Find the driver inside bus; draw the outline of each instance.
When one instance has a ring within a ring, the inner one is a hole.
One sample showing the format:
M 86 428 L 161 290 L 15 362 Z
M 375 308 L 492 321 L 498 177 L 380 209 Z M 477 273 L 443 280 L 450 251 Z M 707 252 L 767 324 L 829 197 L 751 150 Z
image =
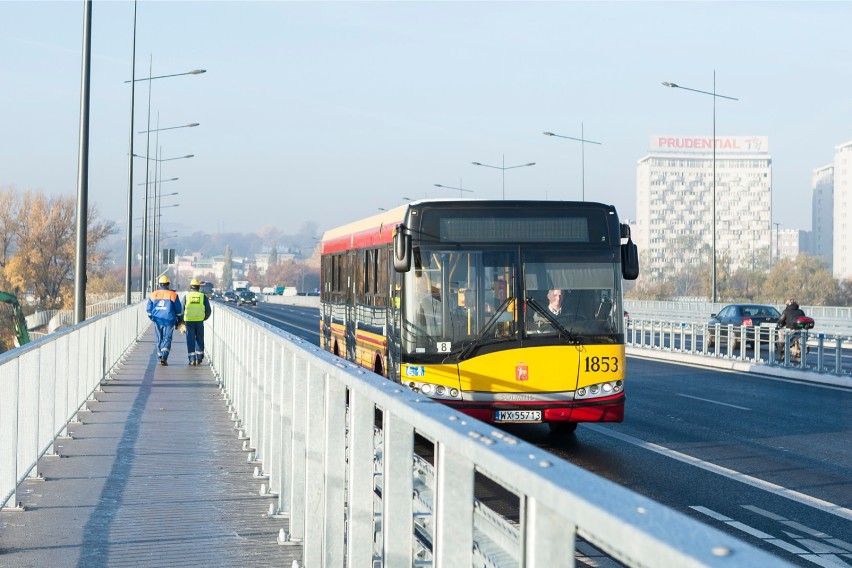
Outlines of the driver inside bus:
M 562 303 L 564 292 L 560 289 L 550 289 L 547 293 L 548 305 L 544 308 L 553 319 L 558 319 L 563 314 Z M 547 323 L 547 318 L 543 315 L 537 312 L 534 315 L 534 322 L 540 324 Z

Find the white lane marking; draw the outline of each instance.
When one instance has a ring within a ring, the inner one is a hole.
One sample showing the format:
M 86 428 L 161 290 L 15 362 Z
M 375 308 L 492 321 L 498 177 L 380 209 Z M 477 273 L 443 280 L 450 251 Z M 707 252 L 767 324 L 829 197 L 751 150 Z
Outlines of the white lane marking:
M 718 465 L 707 462 L 653 443 L 647 442 L 629 435 L 592 423 L 583 423 L 582 426 L 598 433 L 659 454 L 728 478 L 820 510 L 847 520 L 852 520 L 852 510 L 840 506 L 836 504 L 801 493 Z
M 742 410 L 751 411 L 750 408 L 734 405 L 710 399 L 702 398 L 680 393 L 675 393 L 675 395 L 696 400 L 707 402 L 720 405 Z
M 731 521 L 726 523 L 730 526 L 738 529 L 746 533 L 761 539 L 766 540 L 774 538 L 773 536 L 758 529 L 750 526 L 738 521 Z
M 847 551 L 852 552 L 852 544 L 839 539 L 834 538 L 830 535 L 779 515 L 756 506 L 750 505 L 742 505 L 742 507 L 755 513 L 775 521 L 787 527 L 789 527 L 813 537 L 822 539 L 829 544 L 842 549 L 839 552 Z M 789 532 L 785 531 L 785 533 L 792 538 L 802 539 L 804 538 Z
M 742 507 L 759 515 L 769 518 L 789 527 L 816 538 L 828 538 L 830 535 L 788 519 L 784 517 L 758 507 L 750 505 L 743 505 Z
M 722 514 L 705 507 L 697 506 L 690 506 L 690 508 L 713 518 L 719 520 L 732 527 L 763 540 L 768 543 L 783 549 L 791 553 L 799 555 L 807 555 L 809 551 L 795 546 L 755 528 L 729 518 Z
M 690 508 L 702 513 L 715 519 L 723 522 L 734 521 L 731 518 L 707 508 L 702 506 L 690 506 Z

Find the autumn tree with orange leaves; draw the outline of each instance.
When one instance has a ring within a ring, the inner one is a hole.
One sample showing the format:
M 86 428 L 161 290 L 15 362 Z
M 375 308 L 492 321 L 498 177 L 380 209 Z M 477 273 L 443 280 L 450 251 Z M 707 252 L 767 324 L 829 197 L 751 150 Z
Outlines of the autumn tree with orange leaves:
M 20 193 L 12 189 L 0 189 L 0 284 L 0 289 L 17 294 L 31 292 L 40 308 L 47 309 L 72 309 L 73 303 L 74 273 L 76 253 L 76 202 L 72 196 L 47 196 L 40 192 L 27 191 Z M 96 208 L 92 206 L 88 212 L 87 245 L 87 277 L 100 283 L 109 276 L 103 265 L 105 254 L 96 248 L 107 237 L 116 232 L 113 222 L 99 220 Z

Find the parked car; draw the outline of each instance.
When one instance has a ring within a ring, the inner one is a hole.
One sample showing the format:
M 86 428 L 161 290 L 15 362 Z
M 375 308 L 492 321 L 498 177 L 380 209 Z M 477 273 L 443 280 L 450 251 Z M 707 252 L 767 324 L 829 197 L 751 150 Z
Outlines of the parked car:
M 733 347 L 738 348 L 744 327 L 747 344 L 754 345 L 756 337 L 755 331 L 759 330 L 759 337 L 762 343 L 766 343 L 769 338 L 769 327 L 774 327 L 782 315 L 774 306 L 757 304 L 732 304 L 725 307 L 716 314 L 711 314 L 711 319 L 708 323 L 708 348 L 714 348 L 716 340 L 715 325 L 720 323 L 719 338 L 720 343 L 727 343 L 729 330 L 728 326 L 733 324 Z
M 236 293 L 232 291 L 226 291 L 222 296 L 222 300 L 225 302 L 230 302 L 237 303 L 238 299 Z
M 249 290 L 242 290 L 237 296 L 237 305 L 240 306 L 247 304 L 257 306 L 257 297 L 255 293 Z

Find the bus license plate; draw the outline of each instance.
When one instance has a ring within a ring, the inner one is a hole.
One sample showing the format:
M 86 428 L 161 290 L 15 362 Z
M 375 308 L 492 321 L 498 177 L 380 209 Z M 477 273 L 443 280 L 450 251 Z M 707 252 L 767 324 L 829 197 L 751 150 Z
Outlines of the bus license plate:
M 541 422 L 542 419 L 540 410 L 500 410 L 495 412 L 495 422 Z

